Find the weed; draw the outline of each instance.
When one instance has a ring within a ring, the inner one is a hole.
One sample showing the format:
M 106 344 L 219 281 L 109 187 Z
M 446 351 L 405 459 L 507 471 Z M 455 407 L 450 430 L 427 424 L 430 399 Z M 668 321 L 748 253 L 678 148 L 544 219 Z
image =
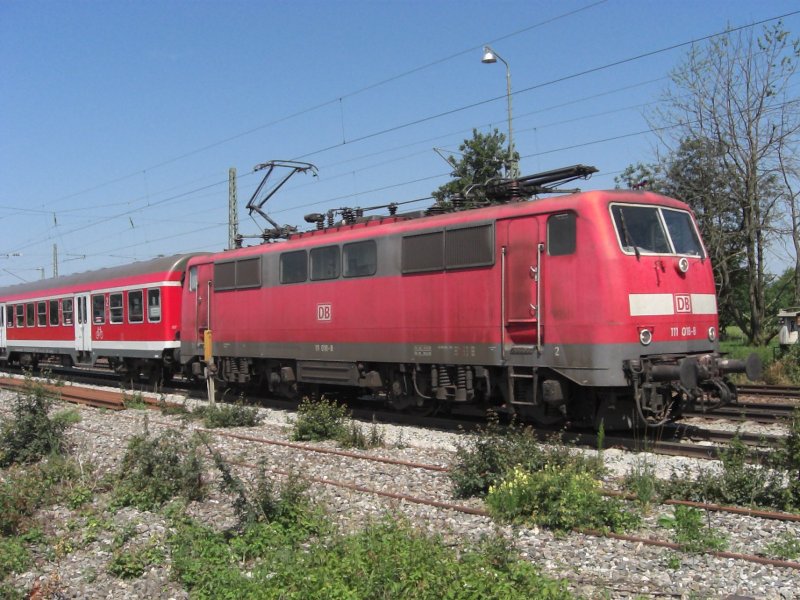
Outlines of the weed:
M 346 428 L 345 424 L 349 414 L 346 406 L 337 404 L 335 400 L 330 401 L 323 397 L 316 401 L 304 398 L 298 408 L 297 416 L 293 426 L 292 439 L 299 441 L 318 441 L 330 439 L 338 439 L 342 437 Z
M 660 495 L 659 491 L 660 487 L 659 481 L 655 473 L 655 467 L 651 461 L 640 456 L 634 463 L 624 479 L 623 486 L 635 495 L 638 503 L 646 510 L 653 504 L 659 501 Z
M 382 429 L 373 420 L 366 434 L 361 423 L 352 419 L 350 419 L 346 425 L 342 434 L 337 439 L 343 446 L 361 449 L 369 449 L 383 446 L 385 441 L 385 435 Z
M 112 540 L 112 547 L 117 550 L 121 548 L 130 540 L 136 536 L 136 525 L 133 523 L 127 523 L 115 534 Z
M 10 584 L 6 583 L 0 583 L 0 598 L 7 600 L 24 600 L 29 597 L 27 591 L 16 588 Z
M 796 534 L 788 532 L 784 532 L 781 536 L 769 543 L 764 550 L 764 554 L 773 558 L 785 560 L 792 560 L 800 558 L 800 537 Z
M 682 559 L 680 554 L 674 553 L 668 553 L 666 560 L 666 567 L 672 570 L 677 570 L 681 568 L 682 564 Z
M 235 496 L 233 506 L 237 516 L 240 528 L 245 528 L 254 523 L 275 523 L 290 524 L 306 518 L 311 512 L 311 502 L 307 495 L 308 486 L 296 476 L 290 476 L 280 488 L 269 478 L 263 465 L 259 470 L 259 475 L 253 488 L 248 488 L 241 479 L 235 476 L 219 452 L 206 443 L 215 465 L 219 471 L 222 479 L 221 486 L 222 490 Z
M 727 539 L 725 535 L 714 530 L 708 523 L 704 523 L 703 511 L 692 507 L 679 505 L 674 507 L 674 517 L 661 517 L 658 522 L 661 526 L 675 529 L 675 541 L 685 550 L 689 552 L 701 552 L 713 550 L 724 550 L 727 546 Z
M 749 464 L 750 452 L 737 436 L 720 455 L 722 469 L 705 469 L 695 476 L 675 474 L 663 484 L 664 495 L 669 497 L 696 501 L 749 506 L 759 506 L 782 510 L 792 509 L 791 477 L 787 478 L 779 458 L 774 458 L 767 462 L 772 464 Z M 779 450 L 774 456 L 781 455 Z
M 501 427 L 496 414 L 490 412 L 486 428 L 478 430 L 469 436 L 467 442 L 457 446 L 455 462 L 452 466 L 450 475 L 456 497 L 484 496 L 491 486 L 499 484 L 517 465 L 530 473 L 542 469 L 545 465 L 573 467 L 599 476 L 602 469 L 602 459 L 587 458 L 560 443 L 559 438 L 554 438 L 548 448 L 541 446 L 530 427 L 524 427 L 513 423 L 505 428 Z
M 233 404 L 210 404 L 204 407 L 197 407 L 192 411 L 195 416 L 203 419 L 204 425 L 208 428 L 239 427 L 252 427 L 258 424 L 261 419 L 258 414 L 258 409 L 255 407 L 249 407 L 245 406 L 240 397 L 240 402 Z
M 134 436 L 130 441 L 125 455 L 122 460 L 118 476 L 118 485 L 114 492 L 113 504 L 117 506 L 135 506 L 142 510 L 150 510 L 179 495 L 191 501 L 203 498 L 203 467 L 198 451 L 198 442 L 195 437 L 188 441 L 179 431 L 169 430 L 158 436 L 150 436 L 148 432 Z
M 70 482 L 78 479 L 78 469 L 73 461 L 52 455 L 49 460 L 31 466 L 23 470 L 15 468 L 7 472 L 5 478 L 0 484 L 0 535 L 15 535 L 25 530 L 25 523 L 36 510 L 42 506 L 59 500 Z
M 135 391 L 129 395 L 126 390 L 123 393 L 123 403 L 126 409 L 143 410 L 148 408 L 148 404 L 145 402 L 143 394 L 139 391 Z
M 541 470 L 531 473 L 518 466 L 498 485 L 490 487 L 486 501 L 493 515 L 505 521 L 532 522 L 561 531 L 567 531 L 577 528 L 609 528 L 618 531 L 638 525 L 639 519 L 637 514 L 625 510 L 623 502 L 616 499 L 603 497 L 600 491 L 600 484 L 591 473 L 573 465 L 563 466 L 545 465 Z
M 162 563 L 165 557 L 164 550 L 157 545 L 157 542 L 150 542 L 146 546 L 125 551 L 119 550 L 114 553 L 108 567 L 108 571 L 112 574 L 123 579 L 130 579 L 140 577 L 145 571 L 150 566 Z
M 800 344 L 796 344 L 782 354 L 778 359 L 774 361 L 765 369 L 764 375 L 764 379 L 768 384 L 785 385 L 796 385 L 800 384 Z
M 0 580 L 15 572 L 19 573 L 24 571 L 30 563 L 30 555 L 22 540 L 18 537 L 0 537 Z
M 54 400 L 52 393 L 42 384 L 26 376 L 24 387 L 16 396 L 12 409 L 12 418 L 0 425 L 0 467 L 5 467 L 17 463 L 33 463 L 50 454 L 63 454 L 65 450 L 65 442 L 64 433 L 68 426 L 80 420 L 75 411 L 67 411 L 49 416 Z
M 253 523 L 242 532 L 226 535 L 194 523 L 182 523 L 170 541 L 173 570 L 178 580 L 197 598 L 283 597 L 290 598 L 377 598 L 392 600 L 412 597 L 429 598 L 458 598 L 516 599 L 527 598 L 558 599 L 571 597 L 564 584 L 542 577 L 532 564 L 512 557 L 512 549 L 502 540 L 487 540 L 477 547 L 460 552 L 448 547 L 440 538 L 428 536 L 414 529 L 403 521 L 386 517 L 382 522 L 368 524 L 363 531 L 347 536 L 333 533 L 311 540 L 296 533 L 296 525 Z
M 93 496 L 93 490 L 82 484 L 78 484 L 71 489 L 68 493 L 67 499 L 67 503 L 70 508 L 75 509 L 79 508 L 92 500 Z
M 159 397 L 158 406 L 162 415 L 167 416 L 177 415 L 178 416 L 190 416 L 192 413 L 185 404 L 167 403 L 163 395 Z
M 774 469 L 785 473 L 787 484 L 786 492 L 788 503 L 795 509 L 800 508 L 800 408 L 796 408 L 788 423 L 789 430 L 778 449 L 773 454 L 770 466 Z

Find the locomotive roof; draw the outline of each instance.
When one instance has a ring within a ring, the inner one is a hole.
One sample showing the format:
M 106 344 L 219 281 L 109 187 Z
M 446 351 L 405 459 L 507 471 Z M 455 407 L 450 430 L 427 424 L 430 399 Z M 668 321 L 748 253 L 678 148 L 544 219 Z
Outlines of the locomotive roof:
M 171 272 L 183 272 L 189 259 L 200 254 L 194 253 L 159 257 L 149 260 L 136 262 L 129 264 L 105 268 L 25 283 L 0 288 L 0 297 L 15 294 L 20 294 L 39 291 L 46 291 L 58 288 L 93 283 L 111 281 L 132 276 Z
M 353 224 L 340 223 L 330 227 L 295 233 L 286 241 L 255 245 L 208 255 L 208 260 L 215 261 L 262 253 L 266 251 L 276 251 L 306 242 L 324 243 L 328 236 L 332 236 L 340 241 L 344 238 L 363 239 L 369 237 L 377 237 L 409 231 L 471 223 L 488 222 L 499 219 L 511 218 L 524 214 L 546 214 L 567 210 L 579 211 L 583 207 L 603 205 L 612 202 L 654 204 L 687 210 L 691 210 L 684 202 L 649 191 L 633 190 L 605 190 L 581 192 L 524 201 L 495 204 L 485 207 L 427 215 L 422 211 L 391 216 L 374 216 L 362 219 Z

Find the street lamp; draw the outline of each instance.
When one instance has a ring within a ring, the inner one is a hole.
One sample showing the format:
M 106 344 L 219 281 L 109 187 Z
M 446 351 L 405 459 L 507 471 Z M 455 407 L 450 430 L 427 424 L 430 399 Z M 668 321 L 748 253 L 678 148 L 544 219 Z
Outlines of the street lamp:
M 509 155 L 506 176 L 510 178 L 515 178 L 519 176 L 518 166 L 514 158 L 513 132 L 512 129 L 512 108 L 510 68 L 506 60 L 505 60 L 488 45 L 484 47 L 484 54 L 481 62 L 485 64 L 491 64 L 496 63 L 499 59 L 506 67 L 507 91 L 508 117 L 508 151 Z

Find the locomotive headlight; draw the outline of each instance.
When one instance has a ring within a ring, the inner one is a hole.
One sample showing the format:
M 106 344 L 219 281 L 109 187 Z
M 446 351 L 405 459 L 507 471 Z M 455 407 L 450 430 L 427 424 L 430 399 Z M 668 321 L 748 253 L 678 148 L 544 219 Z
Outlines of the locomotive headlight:
M 652 342 L 652 332 L 646 328 L 642 328 L 639 333 L 639 337 L 641 344 L 647 346 Z
M 690 264 L 686 257 L 681 257 L 677 262 L 677 269 L 680 273 L 684 274 L 688 272 Z
M 713 326 L 708 328 L 708 337 L 709 341 L 713 342 L 715 341 L 717 336 L 715 326 L 714 328 Z

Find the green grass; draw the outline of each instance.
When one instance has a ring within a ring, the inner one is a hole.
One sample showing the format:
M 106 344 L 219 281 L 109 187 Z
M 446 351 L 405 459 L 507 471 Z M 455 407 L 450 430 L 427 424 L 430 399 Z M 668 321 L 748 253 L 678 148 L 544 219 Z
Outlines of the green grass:
M 416 599 L 564 599 L 572 597 L 563 583 L 543 577 L 534 566 L 513 556 L 513 551 L 502 538 L 493 538 L 459 553 L 438 537 L 422 533 L 404 522 L 388 518 L 369 524 L 360 532 L 349 535 L 331 534 L 321 539 L 305 536 L 301 524 L 255 523 L 240 533 L 230 534 L 217 533 L 200 524 L 185 521 L 171 541 L 174 576 L 198 599 L 278 598 L 297 599 L 349 598 Z

